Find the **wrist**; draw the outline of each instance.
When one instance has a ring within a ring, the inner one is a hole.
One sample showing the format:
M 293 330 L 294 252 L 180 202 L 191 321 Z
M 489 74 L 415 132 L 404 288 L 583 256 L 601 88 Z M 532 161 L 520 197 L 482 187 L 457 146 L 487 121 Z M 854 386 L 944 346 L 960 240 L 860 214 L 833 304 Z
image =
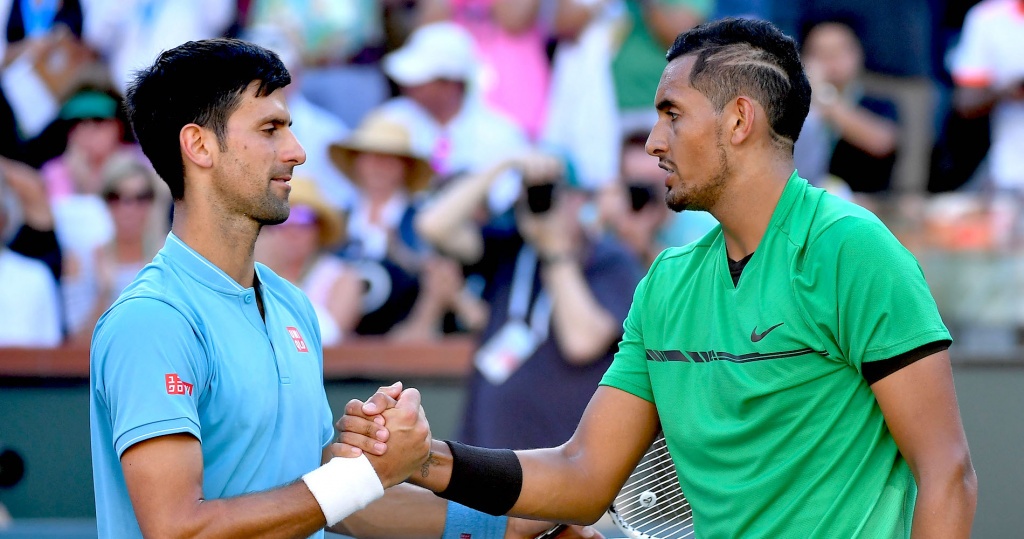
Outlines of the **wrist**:
M 384 487 L 366 456 L 361 455 L 355 458 L 335 457 L 320 467 L 306 474 L 301 478 L 320 507 L 328 527 L 332 526 L 384 495 Z
M 412 474 L 407 481 L 412 484 L 426 489 L 436 493 L 444 491 L 450 482 L 452 465 L 452 457 L 449 447 L 444 441 L 432 440 L 429 455 L 418 471 Z

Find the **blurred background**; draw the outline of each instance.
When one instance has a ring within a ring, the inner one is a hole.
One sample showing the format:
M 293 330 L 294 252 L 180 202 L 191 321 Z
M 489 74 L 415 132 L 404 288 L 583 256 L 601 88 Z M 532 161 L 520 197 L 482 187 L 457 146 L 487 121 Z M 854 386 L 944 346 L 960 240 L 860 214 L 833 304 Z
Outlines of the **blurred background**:
M 564 442 L 608 363 L 617 334 L 598 330 L 625 317 L 634 284 L 661 249 L 695 240 L 716 225 L 706 213 L 671 214 L 661 202 L 664 174 L 642 148 L 655 116 L 652 103 L 667 48 L 677 34 L 705 21 L 731 16 L 769 19 L 798 42 L 813 90 L 812 109 L 795 149 L 801 177 L 876 212 L 919 260 L 955 342 L 951 350 L 960 404 L 980 483 L 977 537 L 1010 537 L 1023 530 L 1024 427 L 1016 414 L 1024 405 L 1024 53 L 1024 0 L 410 0 L 0 0 L 0 204 L 0 537 L 95 537 L 88 429 L 88 342 L 97 319 L 162 245 L 171 224 L 171 196 L 134 141 L 121 100 L 133 70 L 150 65 L 159 52 L 190 40 L 226 36 L 250 40 L 276 51 L 294 76 L 287 100 L 307 161 L 294 172 L 291 218 L 261 233 L 256 258 L 306 291 L 318 312 L 325 346 L 325 380 L 336 416 L 348 398 L 368 396 L 381 382 L 398 378 L 421 388 L 435 435 L 484 445 L 526 447 Z M 562 234 L 587 285 L 576 299 L 547 293 L 537 274 L 523 274 L 525 244 L 541 250 Z M 509 322 L 524 322 L 533 330 L 517 364 L 498 373 L 486 366 L 497 336 Z M 529 408 L 537 392 L 563 392 L 569 405 L 555 417 Z M 443 195 L 475 183 L 484 185 L 479 199 L 456 204 Z M 477 226 L 475 240 L 451 234 L 456 224 Z

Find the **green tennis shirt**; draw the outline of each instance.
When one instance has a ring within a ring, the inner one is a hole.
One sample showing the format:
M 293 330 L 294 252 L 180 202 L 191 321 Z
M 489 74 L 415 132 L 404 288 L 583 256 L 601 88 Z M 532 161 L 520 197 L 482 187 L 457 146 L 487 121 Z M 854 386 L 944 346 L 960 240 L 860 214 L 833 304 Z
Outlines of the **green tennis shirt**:
M 723 234 L 719 227 L 694 243 L 662 252 L 636 290 L 619 351 L 601 383 L 655 403 L 684 492 L 690 500 L 697 537 L 871 537 L 909 537 L 917 490 L 914 478 L 885 424 L 880 408 L 861 372 L 865 363 L 892 358 L 949 338 L 917 261 L 872 213 L 811 186 L 794 172 L 787 184 L 765 234 L 735 286 L 730 276 Z

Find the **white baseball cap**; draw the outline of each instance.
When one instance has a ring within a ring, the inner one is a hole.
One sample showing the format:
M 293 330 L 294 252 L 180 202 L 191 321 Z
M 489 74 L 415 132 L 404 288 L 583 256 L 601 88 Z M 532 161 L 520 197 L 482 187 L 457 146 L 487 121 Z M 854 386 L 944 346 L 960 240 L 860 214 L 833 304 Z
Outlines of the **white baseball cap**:
M 473 39 L 465 29 L 453 22 L 439 22 L 422 26 L 414 31 L 403 46 L 383 58 L 383 71 L 400 86 L 414 86 L 440 79 L 467 81 L 472 79 L 477 68 L 477 59 Z

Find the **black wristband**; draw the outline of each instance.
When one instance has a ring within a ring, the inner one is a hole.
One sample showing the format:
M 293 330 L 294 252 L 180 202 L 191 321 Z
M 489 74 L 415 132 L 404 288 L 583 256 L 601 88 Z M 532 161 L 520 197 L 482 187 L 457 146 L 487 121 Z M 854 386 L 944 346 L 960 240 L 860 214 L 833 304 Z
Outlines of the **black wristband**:
M 452 454 L 452 469 L 450 481 L 446 489 L 437 495 L 441 497 L 494 516 L 504 515 L 514 506 L 521 492 L 523 479 L 522 468 L 517 455 L 513 451 L 505 449 L 485 449 L 445 440 Z

